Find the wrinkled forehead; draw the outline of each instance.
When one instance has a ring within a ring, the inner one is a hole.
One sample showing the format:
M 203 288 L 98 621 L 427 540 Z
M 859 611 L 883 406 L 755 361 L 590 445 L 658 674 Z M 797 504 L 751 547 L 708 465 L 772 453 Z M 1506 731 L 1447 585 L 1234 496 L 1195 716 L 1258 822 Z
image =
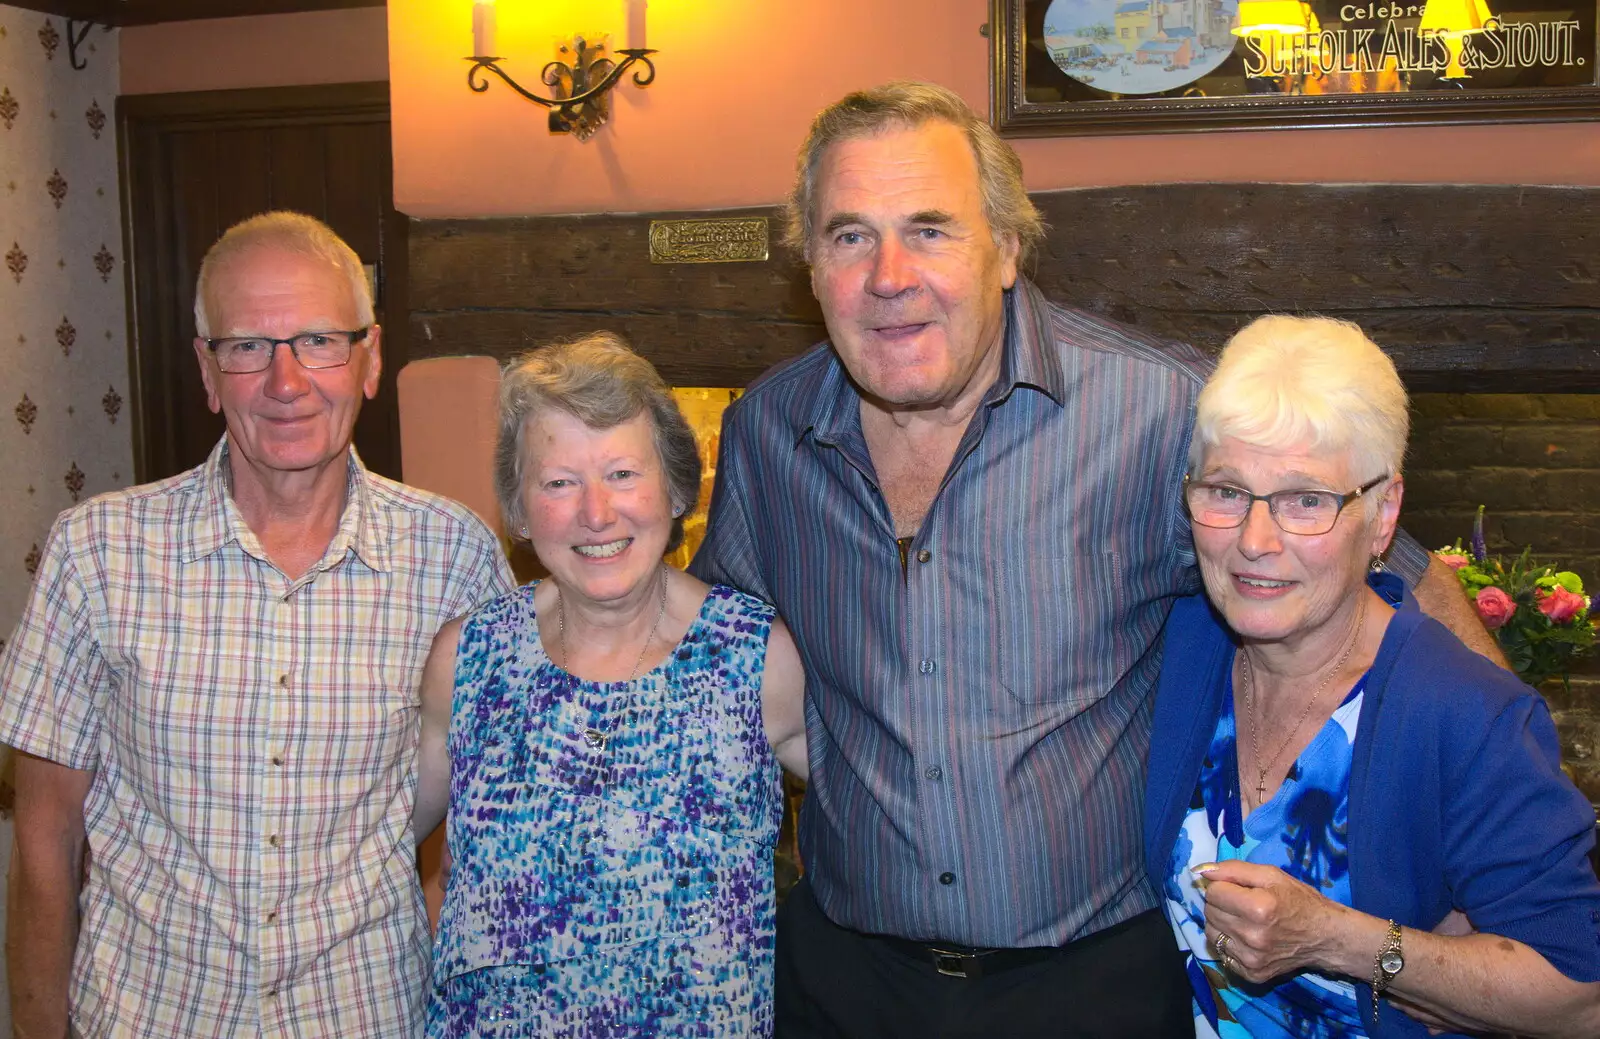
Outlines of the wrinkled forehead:
M 1310 488 L 1322 488 L 1343 491 L 1354 477 L 1358 466 L 1353 447 L 1349 442 L 1326 442 L 1313 435 L 1297 437 L 1275 437 L 1268 435 L 1224 435 L 1215 443 L 1203 443 L 1194 476 L 1207 480 L 1220 479 L 1245 485 L 1259 493 L 1271 490 Z
M 206 307 L 215 326 L 256 325 L 296 326 L 293 330 L 355 327 L 359 306 L 352 287 L 338 264 L 312 253 L 268 244 L 249 246 L 219 260 L 208 281 Z M 266 327 L 231 328 L 228 333 L 214 327 L 213 334 L 266 332 Z
M 898 118 L 831 141 L 817 154 L 813 167 L 813 207 L 844 178 L 854 175 L 890 180 L 899 169 L 914 169 L 928 181 L 955 191 L 977 191 L 980 178 L 977 156 L 962 128 L 946 120 L 932 118 L 914 123 Z

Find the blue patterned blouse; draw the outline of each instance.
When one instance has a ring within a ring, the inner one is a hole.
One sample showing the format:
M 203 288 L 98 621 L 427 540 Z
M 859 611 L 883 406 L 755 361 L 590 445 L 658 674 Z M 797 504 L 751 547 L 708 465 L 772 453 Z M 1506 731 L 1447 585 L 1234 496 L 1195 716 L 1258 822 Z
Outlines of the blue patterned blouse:
M 554 665 L 541 648 L 531 585 L 489 603 L 470 617 L 460 634 L 449 744 L 452 762 L 447 836 L 454 862 L 441 917 L 427 1027 L 429 1037 L 770 1036 L 772 1029 L 774 925 L 773 851 L 782 814 L 781 772 L 763 731 L 760 693 L 772 608 L 722 585 L 712 589 L 683 640 L 663 664 L 632 682 L 583 682 Z M 604 734 L 603 747 L 592 747 L 587 731 Z
M 1233 691 L 1230 683 L 1190 808 L 1179 832 L 1163 897 L 1166 911 L 1183 951 L 1193 992 L 1196 1039 L 1355 1039 L 1366 1036 L 1350 982 L 1309 973 L 1297 974 L 1275 986 L 1252 984 L 1224 971 L 1205 941 L 1204 897 L 1190 868 L 1206 862 L 1240 860 L 1277 867 L 1342 905 L 1350 905 L 1346 836 L 1352 750 L 1366 682 L 1365 675 L 1295 761 L 1275 795 L 1244 819 L 1239 795 Z

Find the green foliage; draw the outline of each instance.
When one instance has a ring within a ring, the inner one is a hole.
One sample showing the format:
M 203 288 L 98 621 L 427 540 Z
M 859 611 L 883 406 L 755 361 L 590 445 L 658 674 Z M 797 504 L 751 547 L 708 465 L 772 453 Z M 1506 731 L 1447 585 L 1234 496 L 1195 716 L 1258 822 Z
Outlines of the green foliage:
M 1461 540 L 1439 551 L 1439 558 L 1454 568 L 1463 589 L 1485 623 L 1494 632 L 1512 667 L 1524 681 L 1535 687 L 1556 676 L 1566 683 L 1573 658 L 1591 651 L 1596 643 L 1596 628 L 1580 576 L 1536 559 L 1528 547 L 1510 564 L 1483 549 L 1481 506 L 1469 546 L 1464 549 Z

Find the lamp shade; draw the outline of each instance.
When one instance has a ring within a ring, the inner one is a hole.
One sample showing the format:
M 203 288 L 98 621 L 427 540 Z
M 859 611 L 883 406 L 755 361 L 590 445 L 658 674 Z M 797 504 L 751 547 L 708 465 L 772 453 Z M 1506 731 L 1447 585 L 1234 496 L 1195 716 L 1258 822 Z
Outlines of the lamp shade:
M 1442 33 L 1454 35 L 1461 35 L 1483 31 L 1492 17 L 1485 0 L 1427 0 L 1418 29 L 1423 33 Z
M 1240 0 L 1238 16 L 1239 24 L 1230 31 L 1236 36 L 1246 37 L 1276 34 L 1292 35 L 1308 33 L 1307 5 L 1298 0 Z M 1429 0 L 1430 4 L 1438 0 Z

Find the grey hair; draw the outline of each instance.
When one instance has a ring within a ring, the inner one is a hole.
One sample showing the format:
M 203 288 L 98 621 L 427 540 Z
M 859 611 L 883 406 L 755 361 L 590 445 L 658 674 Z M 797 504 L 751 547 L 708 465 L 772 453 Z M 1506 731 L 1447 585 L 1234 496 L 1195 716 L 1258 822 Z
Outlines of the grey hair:
M 527 518 L 522 499 L 525 434 L 528 424 L 546 410 L 565 412 L 596 431 L 610 429 L 643 414 L 648 416 L 675 517 L 665 551 L 672 552 L 682 543 L 685 519 L 699 500 L 702 465 L 695 438 L 671 391 L 650 362 L 632 350 L 620 336 L 602 330 L 577 339 L 532 350 L 509 362 L 503 369 L 499 400 L 499 422 L 494 469 L 495 492 L 513 539 L 523 541 Z
M 1352 475 L 1364 482 L 1383 473 L 1400 474 L 1409 432 L 1408 396 L 1392 361 L 1355 323 L 1327 318 L 1266 315 L 1253 321 L 1231 338 L 1220 356 L 1216 370 L 1198 397 L 1190 456 L 1191 472 L 1198 471 L 1206 450 L 1231 437 L 1260 448 L 1302 443 L 1317 451 L 1348 451 L 1359 471 Z
M 375 322 L 375 314 L 371 288 L 358 255 L 325 223 L 303 213 L 281 210 L 258 214 L 233 225 L 210 247 L 200 265 L 195 292 L 194 313 L 197 335 L 202 338 L 211 338 L 211 283 L 217 271 L 235 257 L 254 248 L 265 247 L 283 249 L 329 263 L 347 280 L 356 308 L 359 325 L 366 328 Z
M 945 122 L 964 132 L 977 163 L 983 211 L 997 242 L 1007 235 L 1015 235 L 1020 245 L 1019 259 L 1026 263 L 1046 232 L 1043 218 L 1026 193 L 1022 177 L 1022 164 L 1014 149 L 953 90 L 927 82 L 898 81 L 849 94 L 817 115 L 798 157 L 796 184 L 787 202 L 785 242 L 808 260 L 813 221 L 817 170 L 828 147 L 841 141 L 869 137 L 890 128 L 916 128 L 930 122 Z

